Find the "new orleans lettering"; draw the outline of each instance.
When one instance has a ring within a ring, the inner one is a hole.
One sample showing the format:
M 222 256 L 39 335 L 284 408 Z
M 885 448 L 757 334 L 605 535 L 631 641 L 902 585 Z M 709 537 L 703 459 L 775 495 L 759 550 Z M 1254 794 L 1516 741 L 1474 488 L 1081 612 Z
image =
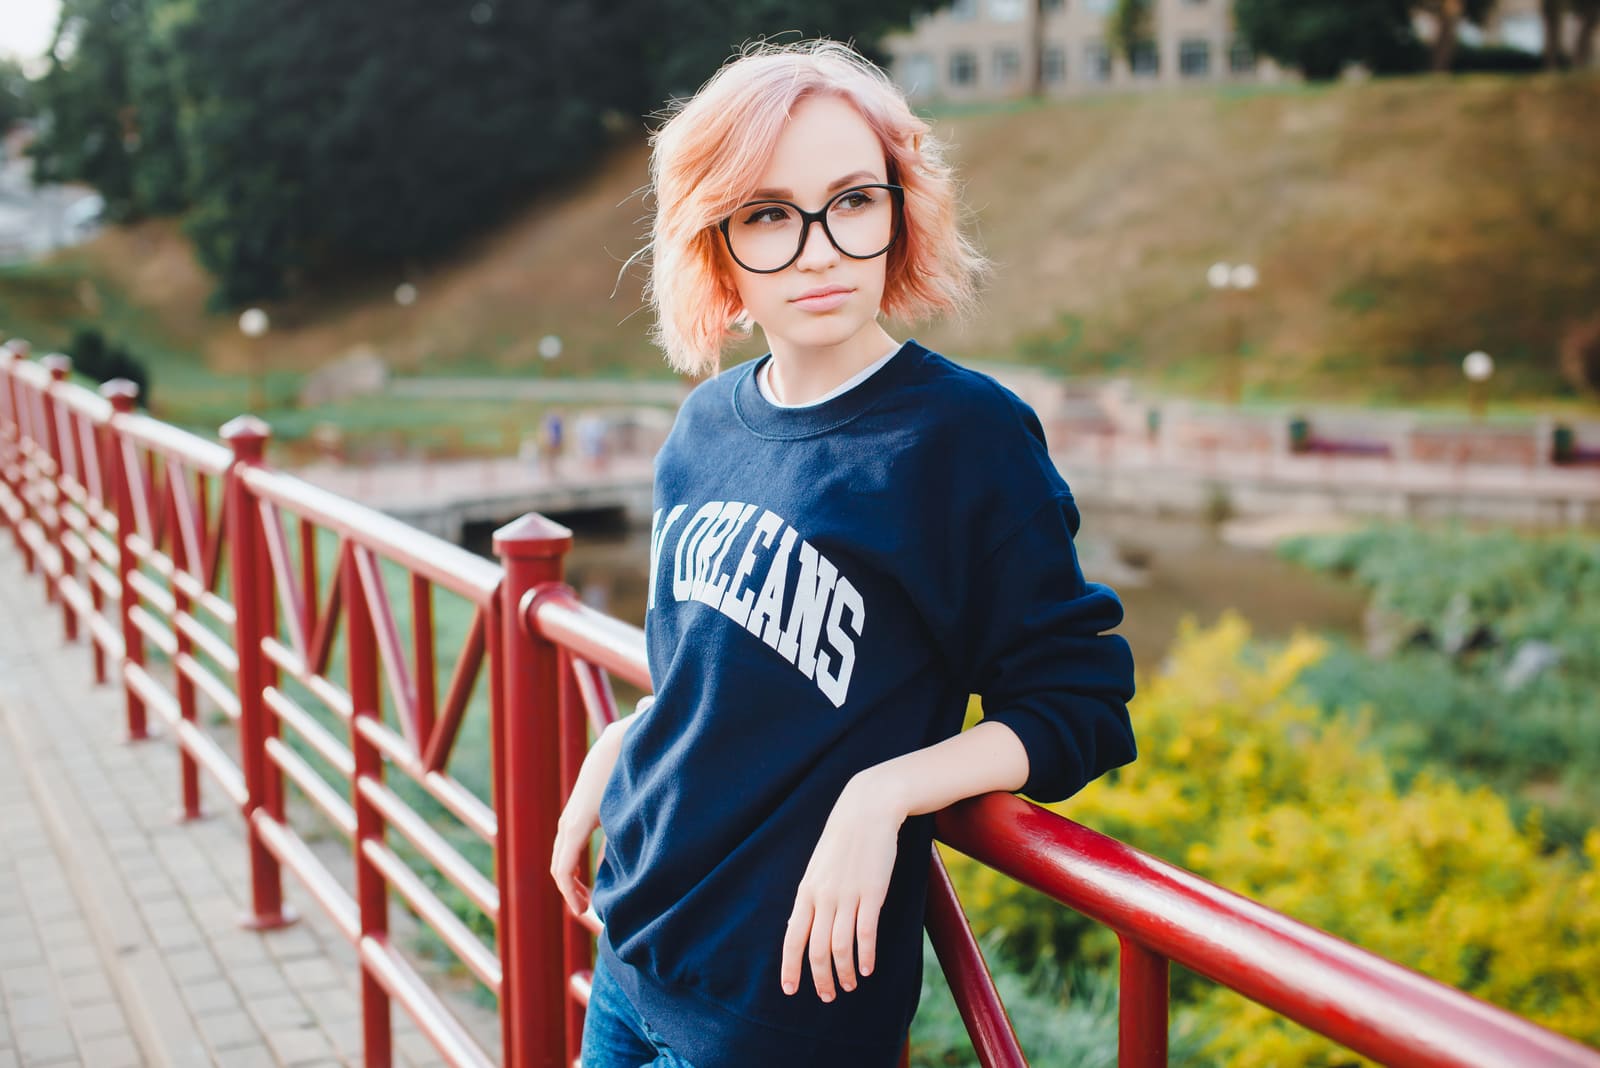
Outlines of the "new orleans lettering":
M 686 504 L 656 511 L 652 520 L 648 608 L 656 605 L 659 570 L 671 532 L 680 529 L 671 554 L 671 595 L 676 602 L 698 601 L 712 607 L 776 651 L 838 708 L 846 700 L 855 659 L 855 640 L 862 636 L 866 611 L 861 594 L 837 568 L 776 513 L 739 501 L 708 501 L 685 520 Z

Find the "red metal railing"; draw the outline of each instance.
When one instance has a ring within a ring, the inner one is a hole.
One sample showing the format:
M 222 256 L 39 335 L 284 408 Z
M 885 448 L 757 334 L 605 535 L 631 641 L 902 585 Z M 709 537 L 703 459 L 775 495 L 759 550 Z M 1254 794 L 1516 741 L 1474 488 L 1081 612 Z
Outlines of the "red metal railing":
M 569 1066 L 578 1049 L 597 921 L 568 917 L 546 871 L 558 814 L 594 731 L 617 715 L 610 679 L 649 689 L 642 632 L 582 605 L 561 581 L 569 531 L 529 514 L 495 533 L 500 566 L 264 466 L 267 427 L 245 416 L 222 428 L 223 447 L 133 412 L 133 387 L 111 382 L 98 395 L 69 382 L 65 357 L 30 362 L 17 342 L 0 349 L 0 512 L 29 571 L 42 574 L 69 640 L 87 631 L 98 677 L 121 680 L 128 736 L 146 738 L 152 711 L 180 748 L 183 814 L 200 814 L 202 770 L 245 817 L 253 894 L 248 924 L 265 929 L 293 922 L 281 888 L 286 869 L 359 950 L 367 1066 L 392 1064 L 391 1007 L 397 1001 L 451 1065 Z M 1174 960 L 1362 1053 L 1399 1065 L 1600 1065 L 1599 1054 L 1011 796 L 992 795 L 955 805 L 936 820 L 944 842 L 1114 929 L 1121 939 L 1121 1063 L 1159 1065 L 1166 1059 L 1168 961 Z M 1026 1063 L 937 852 L 932 853 L 927 927 L 983 1065 Z M 389 937 L 388 892 L 397 893 L 500 1003 L 500 1048 L 492 1053 L 465 1028 Z M 477 686 L 485 690 L 490 744 L 487 798 L 456 776 L 450 760 Z M 353 891 L 328 869 L 291 820 L 287 787 L 350 841 L 356 869 Z M 492 944 L 475 933 L 416 869 L 424 863 L 489 922 Z M 434 626 L 435 594 L 464 601 L 472 621 L 457 642 Z M 430 805 L 458 833 L 444 834 L 390 779 Z M 202 701 L 238 730 L 231 740 L 200 717 Z M 477 840 L 494 858 L 487 874 L 459 843 Z M 334 669 L 343 636 L 343 682 Z

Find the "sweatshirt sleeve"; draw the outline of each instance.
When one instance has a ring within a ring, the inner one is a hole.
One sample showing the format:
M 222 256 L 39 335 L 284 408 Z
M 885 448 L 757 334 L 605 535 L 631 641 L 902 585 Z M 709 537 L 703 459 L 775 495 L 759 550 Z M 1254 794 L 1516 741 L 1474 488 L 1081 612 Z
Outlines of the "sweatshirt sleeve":
M 1109 587 L 1084 580 L 1073 543 L 1080 516 L 1070 492 L 1063 490 L 1049 498 L 991 552 L 974 574 L 970 605 L 970 689 L 981 696 L 985 719 L 1004 723 L 1016 733 L 1028 755 L 1029 775 L 1020 792 L 1040 802 L 1062 801 L 1105 772 L 1134 760 L 1136 749 L 1127 706 L 1134 693 L 1133 660 L 1126 640 L 1111 632 L 1123 619 L 1122 603 Z

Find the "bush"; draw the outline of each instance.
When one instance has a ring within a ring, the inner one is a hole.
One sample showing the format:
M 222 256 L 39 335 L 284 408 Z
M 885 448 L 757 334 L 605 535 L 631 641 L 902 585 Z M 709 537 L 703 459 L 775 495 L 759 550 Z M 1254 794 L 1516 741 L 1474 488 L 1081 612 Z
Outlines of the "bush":
M 1285 546 L 1285 555 L 1313 567 L 1347 575 L 1371 589 L 1374 615 L 1411 642 L 1384 659 L 1339 644 L 1304 674 L 1305 689 L 1327 710 L 1373 708 L 1373 727 L 1398 774 L 1410 775 L 1426 768 L 1442 769 L 1471 783 L 1487 783 L 1512 796 L 1514 811 L 1538 804 L 1547 810 L 1546 833 L 1551 842 L 1576 848 L 1600 815 L 1600 547 L 1600 540 L 1571 535 L 1535 539 L 1507 532 L 1432 531 L 1377 526 L 1353 535 L 1300 539 Z M 1519 678 L 1519 658 L 1543 652 L 1560 660 L 1528 678 Z
M 109 344 L 99 330 L 92 328 L 79 328 L 74 334 L 68 353 L 72 357 L 74 371 L 100 383 L 120 378 L 132 381 L 139 387 L 138 403 L 148 409 L 150 405 L 150 378 L 148 369 L 123 346 Z
M 1247 625 L 1228 617 L 1208 631 L 1186 624 L 1164 672 L 1143 687 L 1133 712 L 1141 759 L 1054 809 L 1272 907 L 1582 1040 L 1600 1042 L 1600 1023 L 1589 1009 L 1600 997 L 1600 912 L 1588 905 L 1600 889 L 1600 832 L 1589 833 L 1582 858 L 1567 851 L 1548 852 L 1536 817 L 1519 824 L 1506 802 L 1485 788 L 1469 789 L 1426 772 L 1405 779 L 1378 748 L 1363 714 L 1328 717 L 1301 694 L 1301 676 L 1328 653 L 1326 642 L 1303 635 L 1270 652 L 1251 643 Z M 1250 1003 L 1174 972 L 1174 999 L 1196 1006 L 1199 1024 L 1214 1035 L 1209 1053 L 1230 1066 L 1348 1063 L 1351 1055 Z M 1058 945 L 1076 935 L 1080 960 L 1109 961 L 1112 939 L 1061 908 L 1038 908 L 1035 895 L 959 856 L 950 865 L 978 928 L 999 927 L 1004 941 L 1027 929 L 1035 944 Z

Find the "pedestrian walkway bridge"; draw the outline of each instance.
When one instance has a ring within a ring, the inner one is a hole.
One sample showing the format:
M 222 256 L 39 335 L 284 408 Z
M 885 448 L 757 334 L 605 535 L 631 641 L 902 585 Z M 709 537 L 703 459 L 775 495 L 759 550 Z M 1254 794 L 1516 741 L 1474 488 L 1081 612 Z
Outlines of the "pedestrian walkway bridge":
M 594 728 L 616 716 L 614 687 L 648 688 L 642 633 L 582 605 L 561 580 L 570 533 L 533 513 L 497 531 L 498 565 L 266 465 L 267 426 L 248 416 L 230 421 L 216 444 L 135 413 L 131 384 L 110 382 L 97 394 L 69 382 L 64 357 L 33 361 L 0 349 L 0 603 L 0 1065 L 162 1065 L 571 1066 L 587 998 L 595 923 L 568 916 L 547 872 L 556 819 Z M 936 819 L 944 843 L 1117 931 L 1121 943 L 1120 1062 L 1146 1067 L 1166 1063 L 1169 962 L 1175 961 L 1385 1064 L 1600 1066 L 1600 1054 L 1281 915 L 1009 794 L 956 804 Z M 926 925 L 983 1065 L 1027 1064 L 936 851 Z

